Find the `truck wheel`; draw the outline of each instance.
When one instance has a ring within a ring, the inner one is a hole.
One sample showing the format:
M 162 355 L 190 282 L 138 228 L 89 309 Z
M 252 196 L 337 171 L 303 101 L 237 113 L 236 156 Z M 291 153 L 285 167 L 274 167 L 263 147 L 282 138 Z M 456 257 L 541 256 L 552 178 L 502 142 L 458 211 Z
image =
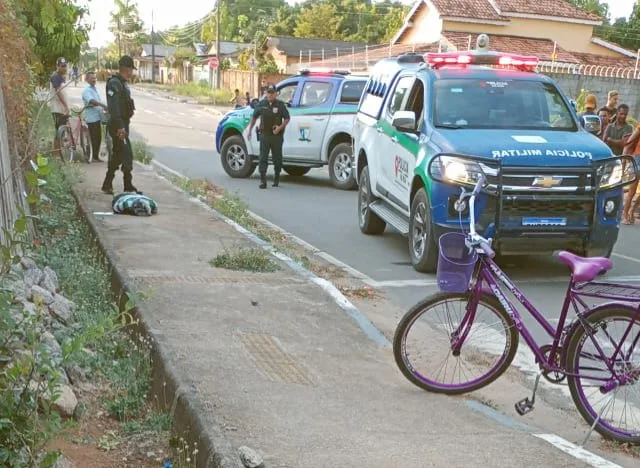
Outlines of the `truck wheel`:
M 431 217 L 431 210 L 429 201 L 424 188 L 420 188 L 416 194 L 411 206 L 411 210 L 408 242 L 409 240 L 409 250 L 412 264 L 417 271 L 427 273 L 435 273 L 437 267 L 438 253 L 438 249 Z
M 340 143 L 335 146 L 330 155 L 328 160 L 330 180 L 335 188 L 343 190 L 352 190 L 357 186 L 353 172 L 354 166 L 352 146 L 348 143 Z
M 288 174 L 292 176 L 296 176 L 297 177 L 306 175 L 310 170 L 311 168 L 307 167 L 293 166 L 283 166 L 283 170 Z
M 597 248 L 587 248 L 582 250 L 577 254 L 586 257 L 603 257 L 610 258 L 613 250 L 613 245 L 608 246 Z
M 226 139 L 223 144 L 220 155 L 223 168 L 228 175 L 233 178 L 249 178 L 253 173 L 256 166 L 251 160 L 251 156 L 248 154 L 244 140 L 241 135 L 235 135 Z
M 369 171 L 368 166 L 365 166 L 362 171 L 360 178 L 358 201 L 358 211 L 359 225 L 361 232 L 372 235 L 381 234 L 385 229 L 386 223 L 372 211 L 369 206 L 375 199 L 371 190 L 369 178 Z

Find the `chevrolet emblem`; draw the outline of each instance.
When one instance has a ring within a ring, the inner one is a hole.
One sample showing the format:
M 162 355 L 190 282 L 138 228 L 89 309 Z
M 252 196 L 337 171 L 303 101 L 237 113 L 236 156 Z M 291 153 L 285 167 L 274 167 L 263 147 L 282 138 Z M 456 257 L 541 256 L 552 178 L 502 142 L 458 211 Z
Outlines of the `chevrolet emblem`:
M 561 184 L 563 180 L 563 177 L 553 176 L 547 176 L 543 177 L 536 177 L 531 185 L 534 187 L 546 188 L 548 189 Z

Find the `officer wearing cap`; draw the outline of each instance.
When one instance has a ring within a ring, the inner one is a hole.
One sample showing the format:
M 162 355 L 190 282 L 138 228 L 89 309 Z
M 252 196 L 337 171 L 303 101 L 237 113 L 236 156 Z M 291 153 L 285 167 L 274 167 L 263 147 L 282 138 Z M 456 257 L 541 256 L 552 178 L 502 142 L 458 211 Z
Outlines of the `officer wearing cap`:
M 107 81 L 106 88 L 107 102 L 110 119 L 108 126 L 108 130 L 113 142 L 113 151 L 109 157 L 107 173 L 101 189 L 107 194 L 114 194 L 112 182 L 119 167 L 123 173 L 124 192 L 139 192 L 132 183 L 133 154 L 129 134 L 129 127 L 130 119 L 134 115 L 135 107 L 128 84 L 132 77 L 135 69 L 133 59 L 129 56 L 122 56 L 119 62 L 119 72 L 115 74 Z
M 265 189 L 267 185 L 266 182 L 266 175 L 269 153 L 271 152 L 274 165 L 274 169 L 275 175 L 273 185 L 275 187 L 279 186 L 279 178 L 282 166 L 282 152 L 284 132 L 290 120 L 290 116 L 287 108 L 284 102 L 276 98 L 276 89 L 274 85 L 268 85 L 266 91 L 266 99 L 261 100 L 256 106 L 250 123 L 248 129 L 248 138 L 250 138 L 253 128 L 259 116 L 261 120 L 260 129 L 261 134 L 260 145 L 259 170 L 261 179 L 260 188 Z

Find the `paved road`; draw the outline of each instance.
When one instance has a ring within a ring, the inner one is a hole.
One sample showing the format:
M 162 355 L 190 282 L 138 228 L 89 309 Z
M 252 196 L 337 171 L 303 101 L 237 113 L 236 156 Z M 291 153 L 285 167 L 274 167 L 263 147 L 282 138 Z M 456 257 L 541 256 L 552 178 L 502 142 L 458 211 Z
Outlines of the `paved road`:
M 314 169 L 306 176 L 298 178 L 283 175 L 281 188 L 264 190 L 259 190 L 257 170 L 252 179 L 232 179 L 223 171 L 219 156 L 215 150 L 214 136 L 219 116 L 198 105 L 175 102 L 144 92 L 135 91 L 134 95 L 138 111 L 132 123 L 132 134 L 145 138 L 155 153 L 156 160 L 189 177 L 206 178 L 218 185 L 238 194 L 248 202 L 251 210 L 368 276 L 399 306 L 406 309 L 435 289 L 434 276 L 418 273 L 410 265 L 406 238 L 390 230 L 381 236 L 365 236 L 359 230 L 357 222 L 357 191 L 344 192 L 331 187 L 326 168 Z M 551 319 L 557 318 L 568 277 L 565 267 L 556 263 L 552 258 L 530 257 L 511 257 L 505 270 L 516 279 L 533 302 Z M 623 227 L 615 252 L 615 268 L 608 276 L 640 282 L 640 225 Z M 526 323 L 532 324 L 533 320 L 524 319 Z M 71 94 L 79 95 L 79 89 Z

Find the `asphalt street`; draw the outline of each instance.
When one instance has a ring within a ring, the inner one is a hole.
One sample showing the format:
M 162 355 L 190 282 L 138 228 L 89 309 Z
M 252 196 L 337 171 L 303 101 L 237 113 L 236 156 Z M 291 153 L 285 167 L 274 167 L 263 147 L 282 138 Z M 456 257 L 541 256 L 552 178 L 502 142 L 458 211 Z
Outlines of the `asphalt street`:
M 135 89 L 134 94 L 137 111 L 131 125 L 133 137 L 144 137 L 154 153 L 157 161 L 189 177 L 206 179 L 237 194 L 247 202 L 252 211 L 357 270 L 373 280 L 373 284 L 384 291 L 393 302 L 406 309 L 436 290 L 434 276 L 415 272 L 410 263 L 406 238 L 389 228 L 382 236 L 366 236 L 359 231 L 357 220 L 357 192 L 336 190 L 330 184 L 327 168 L 314 169 L 305 176 L 296 178 L 284 174 L 280 188 L 259 189 L 257 170 L 251 179 L 231 179 L 224 171 L 215 148 L 215 132 L 220 116 L 200 105 L 177 102 Z M 568 281 L 568 269 L 550 257 L 508 257 L 504 270 L 515 279 L 529 298 L 551 320 L 557 318 Z M 640 225 L 623 226 L 613 257 L 616 266 L 606 277 L 640 283 Z M 79 99 L 81 87 L 70 89 L 74 100 Z M 534 325 L 534 320 L 525 315 L 525 324 Z M 536 336 L 541 338 L 545 335 L 537 328 Z

